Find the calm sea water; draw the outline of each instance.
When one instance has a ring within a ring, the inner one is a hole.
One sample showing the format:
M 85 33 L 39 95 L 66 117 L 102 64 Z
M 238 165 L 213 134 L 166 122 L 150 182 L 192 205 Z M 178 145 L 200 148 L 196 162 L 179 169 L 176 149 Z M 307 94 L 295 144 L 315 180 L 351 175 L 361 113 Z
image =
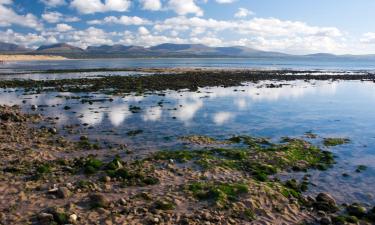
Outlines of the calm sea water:
M 238 87 L 224 88 L 203 88 L 196 92 L 181 92 L 169 91 L 163 96 L 157 95 L 135 96 L 111 96 L 89 93 L 56 93 L 26 94 L 21 90 L 0 90 L 0 104 L 21 104 L 25 111 L 29 111 L 32 104 L 40 105 L 38 112 L 47 116 L 58 117 L 57 126 L 61 127 L 68 124 L 80 124 L 79 129 L 82 134 L 88 133 L 90 137 L 127 144 L 137 155 L 160 149 L 182 148 L 183 144 L 178 138 L 182 136 L 197 134 L 223 139 L 236 135 L 249 135 L 267 137 L 277 141 L 283 136 L 301 137 L 308 131 L 318 134 L 320 138 L 311 141 L 323 147 L 321 137 L 346 137 L 352 140 L 350 144 L 329 148 L 337 157 L 338 164 L 328 171 L 311 171 L 313 184 L 310 191 L 314 193 L 324 191 L 332 193 L 340 202 L 349 202 L 360 201 L 375 204 L 373 189 L 375 182 L 375 83 L 354 81 L 314 81 L 309 81 L 280 82 L 284 85 L 280 88 L 266 88 L 265 82 Z M 93 99 L 103 99 L 90 105 L 74 98 L 66 99 L 60 96 L 78 96 Z M 354 173 L 357 165 L 366 165 L 369 169 L 361 173 Z M 127 132 L 140 129 L 144 132 L 134 137 L 128 137 Z M 129 106 L 141 107 L 140 113 L 132 113 Z M 63 110 L 66 105 L 70 106 L 72 110 Z M 351 175 L 343 178 L 343 172 Z M 113 97 L 113 101 L 107 100 Z
M 282 58 L 265 58 L 211 59 L 204 58 L 200 59 L 193 58 L 189 59 L 167 58 L 143 59 L 104 59 L 82 60 L 48 61 L 16 62 L 8 63 L 0 66 L 0 73 L 5 74 L 3 73 L 21 72 L 33 70 L 64 69 L 82 69 L 105 68 L 149 68 L 182 67 L 194 67 L 217 68 L 241 68 L 264 69 L 270 69 L 321 70 L 375 70 L 375 58 L 362 59 L 350 58 L 307 58 L 286 57 Z

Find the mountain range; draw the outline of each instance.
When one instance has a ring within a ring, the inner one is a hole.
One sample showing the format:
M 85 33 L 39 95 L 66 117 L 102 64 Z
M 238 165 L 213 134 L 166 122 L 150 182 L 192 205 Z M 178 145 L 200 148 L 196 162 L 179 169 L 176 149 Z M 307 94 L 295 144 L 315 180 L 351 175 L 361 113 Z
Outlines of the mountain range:
M 0 42 L 0 54 L 24 54 L 57 55 L 69 58 L 104 58 L 151 57 L 218 57 L 247 57 L 251 58 L 284 57 L 298 56 L 278 52 L 264 51 L 241 46 L 225 47 L 211 47 L 200 44 L 177 44 L 167 43 L 154 46 L 148 48 L 140 46 L 111 45 L 93 46 L 89 46 L 85 49 L 64 43 L 61 43 L 49 45 L 43 45 L 35 50 L 18 45 L 9 43 Z M 353 57 L 353 55 L 338 56 L 336 55 L 324 53 L 317 53 L 319 54 L 301 55 L 297 57 L 317 57 L 321 58 L 338 57 Z M 374 55 L 366 55 L 370 57 Z

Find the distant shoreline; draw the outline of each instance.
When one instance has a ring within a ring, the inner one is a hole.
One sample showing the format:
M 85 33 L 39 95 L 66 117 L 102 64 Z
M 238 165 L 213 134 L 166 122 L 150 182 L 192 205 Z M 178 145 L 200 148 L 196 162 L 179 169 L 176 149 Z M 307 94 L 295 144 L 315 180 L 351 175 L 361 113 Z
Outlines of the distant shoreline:
M 0 54 L 0 62 L 17 61 L 29 61 L 48 60 L 66 60 L 67 58 L 61 56 L 43 55 L 14 55 Z

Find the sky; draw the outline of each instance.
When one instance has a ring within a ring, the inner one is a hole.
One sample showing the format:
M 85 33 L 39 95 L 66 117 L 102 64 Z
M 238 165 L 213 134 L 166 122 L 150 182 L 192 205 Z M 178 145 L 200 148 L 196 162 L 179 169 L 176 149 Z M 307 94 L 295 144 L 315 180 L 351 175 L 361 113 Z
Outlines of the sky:
M 137 45 L 147 47 L 163 43 L 180 43 L 203 44 L 211 46 L 244 46 L 261 50 L 282 52 L 294 54 L 326 53 L 345 54 L 375 54 L 375 0 L 370 0 L 0 0 L 0 42 L 14 43 L 33 48 L 46 44 L 67 43 L 83 48 L 90 46 L 122 44 L 123 45 Z

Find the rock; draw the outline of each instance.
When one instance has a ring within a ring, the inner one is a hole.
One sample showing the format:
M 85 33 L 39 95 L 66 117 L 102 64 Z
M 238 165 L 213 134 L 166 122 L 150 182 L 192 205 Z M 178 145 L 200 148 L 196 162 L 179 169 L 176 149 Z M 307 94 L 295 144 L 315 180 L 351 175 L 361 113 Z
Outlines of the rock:
M 122 198 L 120 199 L 119 200 L 119 204 L 124 205 L 128 204 L 127 203 L 126 199 Z
M 346 209 L 349 215 L 359 217 L 357 218 L 361 218 L 365 216 L 367 212 L 366 208 L 363 206 L 357 203 L 352 203 L 354 204 L 348 205 Z
M 69 222 L 73 224 L 75 224 L 77 222 L 78 216 L 75 214 L 73 214 L 69 216 Z
M 54 221 L 54 216 L 52 214 L 46 213 L 42 213 L 38 215 L 38 220 L 41 225 L 49 225 L 53 223 Z
M 67 198 L 69 198 L 72 194 L 70 190 L 68 188 L 64 187 L 60 187 L 60 189 L 59 187 L 56 193 L 56 196 L 62 199 Z
M 367 215 L 367 217 L 370 221 L 375 222 L 375 206 L 370 210 L 369 211 Z
M 82 141 L 84 141 L 88 140 L 88 137 L 85 135 L 81 136 L 80 139 Z
M 338 209 L 335 199 L 333 197 L 326 193 L 321 193 L 316 197 L 316 201 L 313 205 L 315 209 L 327 212 L 333 213 L 337 211 Z
M 323 211 L 318 211 L 317 214 L 319 217 L 325 217 L 326 215 L 327 214 Z
M 321 218 L 319 222 L 320 222 L 321 225 L 330 225 L 331 223 L 331 219 L 327 217 L 322 217 L 324 218 Z
M 160 219 L 156 217 L 154 218 L 153 219 L 153 223 L 158 224 L 160 221 Z
M 326 202 L 332 205 L 336 205 L 336 202 L 334 198 L 330 195 L 326 193 L 321 193 L 316 197 L 316 201 Z
M 55 128 L 48 128 L 48 132 L 52 134 L 57 134 L 57 129 Z
M 105 183 L 106 182 L 107 183 L 111 181 L 111 177 L 107 176 L 106 175 L 103 179 Z
M 31 108 L 33 110 L 37 110 L 38 108 L 38 106 L 36 105 L 32 105 Z
M 89 196 L 89 203 L 92 208 L 106 208 L 110 205 L 110 201 L 103 195 L 99 194 L 93 194 Z

